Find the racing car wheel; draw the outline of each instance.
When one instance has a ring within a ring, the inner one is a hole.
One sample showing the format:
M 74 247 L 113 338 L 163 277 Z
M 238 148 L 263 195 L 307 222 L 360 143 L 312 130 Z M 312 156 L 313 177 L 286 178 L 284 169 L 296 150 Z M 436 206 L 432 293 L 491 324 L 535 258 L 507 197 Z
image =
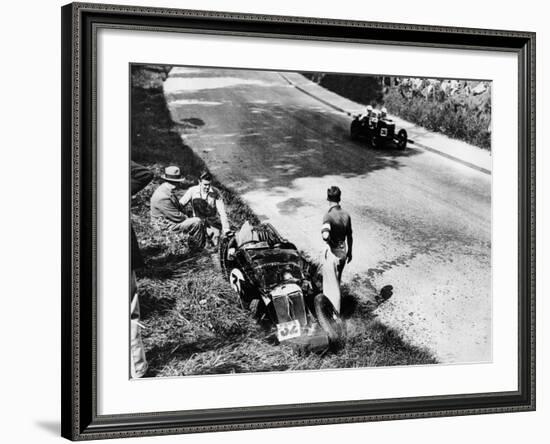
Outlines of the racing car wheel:
M 315 313 L 322 328 L 328 335 L 331 345 L 337 347 L 341 346 L 345 338 L 345 328 L 340 316 L 329 299 L 323 294 L 318 294 L 314 300 Z

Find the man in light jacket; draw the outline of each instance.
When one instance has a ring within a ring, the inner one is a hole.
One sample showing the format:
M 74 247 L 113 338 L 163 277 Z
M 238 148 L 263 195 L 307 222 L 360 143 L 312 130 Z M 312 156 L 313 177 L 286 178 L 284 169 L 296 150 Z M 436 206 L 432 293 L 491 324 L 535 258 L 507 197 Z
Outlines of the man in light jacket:
M 205 171 L 200 175 L 199 184 L 189 188 L 179 202 L 182 208 L 190 205 L 193 216 L 193 219 L 200 219 L 202 223 L 202 227 L 205 233 L 205 238 L 209 240 L 213 246 L 217 246 L 220 235 L 220 229 L 226 234 L 229 230 L 229 225 L 224 203 L 219 191 L 212 186 L 212 175 Z

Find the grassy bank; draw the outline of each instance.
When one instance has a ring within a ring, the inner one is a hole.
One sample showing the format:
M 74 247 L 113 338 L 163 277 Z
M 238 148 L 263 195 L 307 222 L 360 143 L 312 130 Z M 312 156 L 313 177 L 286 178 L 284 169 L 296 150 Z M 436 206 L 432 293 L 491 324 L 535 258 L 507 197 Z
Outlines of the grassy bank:
M 186 248 L 185 238 L 172 233 L 160 232 L 151 227 L 149 216 L 149 202 L 151 194 L 160 182 L 156 179 L 132 201 L 131 217 L 142 251 L 146 265 L 138 274 L 144 342 L 150 367 L 147 376 L 166 376 L 355 367 L 401 365 L 435 363 L 434 358 L 426 351 L 404 342 L 396 331 L 389 329 L 377 320 L 365 289 L 358 282 L 344 288 L 343 312 L 348 332 L 348 340 L 344 348 L 334 353 L 306 354 L 284 345 L 275 345 L 274 337 L 268 326 L 261 326 L 240 308 L 236 296 L 218 268 L 218 255 L 206 252 L 192 255 Z M 167 109 L 162 90 L 162 81 L 167 72 L 161 68 L 147 69 L 135 67 L 132 78 L 132 159 L 160 173 L 166 165 L 177 164 L 188 178 L 196 178 L 205 165 L 181 139 Z M 237 227 L 246 219 L 257 221 L 255 214 L 232 190 L 215 181 L 215 186 L 222 190 L 231 224 Z
M 427 97 L 421 94 L 405 93 L 398 85 L 386 88 L 382 103 L 387 107 L 388 112 L 432 131 L 442 133 L 455 139 L 461 140 L 487 150 L 491 150 L 491 101 L 490 92 L 475 97 L 458 93 L 452 96 L 446 94 L 436 85 Z

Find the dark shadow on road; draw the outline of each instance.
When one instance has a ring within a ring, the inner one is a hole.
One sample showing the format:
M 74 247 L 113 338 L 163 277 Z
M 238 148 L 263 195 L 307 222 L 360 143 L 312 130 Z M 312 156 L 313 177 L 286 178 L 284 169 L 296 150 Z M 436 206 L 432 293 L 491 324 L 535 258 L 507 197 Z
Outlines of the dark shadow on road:
M 184 128 L 185 126 L 185 124 L 195 128 L 204 126 L 205 124 L 203 120 L 198 118 L 186 118 L 188 119 L 183 119 L 179 122 L 178 123 L 184 124 Z
M 215 175 L 228 186 L 238 182 L 240 193 L 261 189 L 272 189 L 276 187 L 292 188 L 295 180 L 303 178 L 321 177 L 329 175 L 349 177 L 364 176 L 375 171 L 388 168 L 399 169 L 404 165 L 403 159 L 419 155 L 419 150 L 398 150 L 390 147 L 374 149 L 365 142 L 352 141 L 349 134 L 350 117 L 326 109 L 316 104 L 278 104 L 273 94 L 280 93 L 280 101 L 290 100 L 288 88 L 258 88 L 248 85 L 238 85 L 227 90 L 188 92 L 183 96 L 190 100 L 220 100 L 220 94 L 229 94 L 233 97 L 258 97 L 258 91 L 266 91 L 266 103 L 224 101 L 222 105 L 214 107 L 195 106 L 191 105 L 173 110 L 175 121 L 195 119 L 204 120 L 205 125 L 188 133 L 185 128 L 179 127 L 180 132 L 191 136 L 189 143 L 196 153 L 203 150 L 192 142 L 199 140 L 201 147 L 208 146 L 208 151 L 204 160 Z
M 290 215 L 294 214 L 297 208 L 308 205 L 312 205 L 306 202 L 301 198 L 290 198 L 286 200 L 277 204 L 277 208 L 278 208 L 280 213 L 284 215 Z

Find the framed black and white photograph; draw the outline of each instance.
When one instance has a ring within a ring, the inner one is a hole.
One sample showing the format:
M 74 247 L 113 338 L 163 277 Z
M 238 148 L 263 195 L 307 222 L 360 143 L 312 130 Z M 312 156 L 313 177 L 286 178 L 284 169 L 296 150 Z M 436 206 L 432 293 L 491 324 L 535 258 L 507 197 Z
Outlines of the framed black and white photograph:
M 535 187 L 535 86 L 534 33 L 242 14 L 74 3 L 62 9 L 63 275 L 62 436 L 74 440 L 523 411 L 535 409 L 534 303 Z

